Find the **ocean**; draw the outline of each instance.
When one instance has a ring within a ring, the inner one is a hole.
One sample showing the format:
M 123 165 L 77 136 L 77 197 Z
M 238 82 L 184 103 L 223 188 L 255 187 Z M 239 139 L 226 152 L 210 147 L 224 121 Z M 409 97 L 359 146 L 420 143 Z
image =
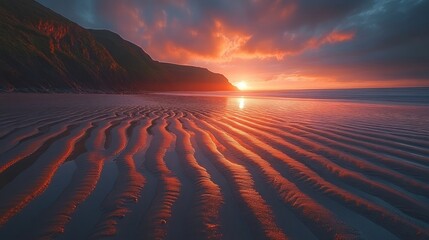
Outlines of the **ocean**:
M 411 88 L 373 88 L 351 89 L 328 89 L 306 90 L 282 90 L 260 91 L 248 91 L 226 92 L 179 92 L 157 93 L 158 94 L 178 95 L 197 96 L 214 96 L 237 97 L 262 98 L 279 98 L 302 99 L 336 100 L 347 101 L 372 102 L 377 103 L 393 103 L 412 104 L 425 105 L 429 104 L 429 87 L 415 87 Z

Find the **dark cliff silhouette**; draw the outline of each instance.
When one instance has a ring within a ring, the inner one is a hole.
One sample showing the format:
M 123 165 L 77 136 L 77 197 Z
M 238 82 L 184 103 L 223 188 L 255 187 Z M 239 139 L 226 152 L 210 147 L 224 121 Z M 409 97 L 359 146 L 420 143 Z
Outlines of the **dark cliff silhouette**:
M 135 93 L 145 91 L 151 91 L 200 90 L 205 91 L 236 90 L 223 75 L 214 73 L 202 68 L 163 63 L 154 60 L 139 47 L 123 39 L 115 33 L 105 30 L 91 30 L 85 29 L 56 13 L 32 0 L 0 0 L 0 91 L 30 92 L 100 92 Z

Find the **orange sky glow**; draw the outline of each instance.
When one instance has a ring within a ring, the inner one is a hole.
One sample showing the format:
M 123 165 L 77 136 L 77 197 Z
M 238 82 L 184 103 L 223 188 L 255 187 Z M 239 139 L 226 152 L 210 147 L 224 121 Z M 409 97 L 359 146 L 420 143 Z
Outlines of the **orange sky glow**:
M 429 9 L 429 1 L 386 1 L 352 0 L 348 1 L 332 0 L 328 1 L 270 0 L 263 1 L 255 0 L 233 1 L 228 0 L 208 1 L 185 0 L 171 1 L 128 0 L 124 1 L 108 0 L 78 0 L 74 1 L 56 0 L 38 0 L 44 4 L 86 27 L 108 29 L 118 33 L 124 38 L 140 46 L 156 60 L 174 63 L 204 67 L 214 72 L 222 73 L 234 84 L 246 82 L 248 90 L 304 89 L 398 87 L 429 86 L 429 56 L 427 24 L 429 24 L 425 9 Z

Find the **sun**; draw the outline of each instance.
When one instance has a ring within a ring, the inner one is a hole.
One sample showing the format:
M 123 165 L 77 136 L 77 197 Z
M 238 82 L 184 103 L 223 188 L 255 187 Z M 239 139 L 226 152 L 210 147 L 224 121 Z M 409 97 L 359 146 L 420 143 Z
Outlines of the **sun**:
M 244 81 L 240 81 L 242 82 L 238 82 L 236 85 L 237 88 L 242 91 L 247 89 L 247 83 Z

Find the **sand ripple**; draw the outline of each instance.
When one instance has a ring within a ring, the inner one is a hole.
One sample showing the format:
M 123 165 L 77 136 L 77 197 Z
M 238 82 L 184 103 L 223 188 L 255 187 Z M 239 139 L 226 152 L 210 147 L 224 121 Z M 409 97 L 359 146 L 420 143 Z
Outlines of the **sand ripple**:
M 111 237 L 119 239 L 387 239 L 429 239 L 429 127 L 423 123 L 416 127 L 416 119 L 407 117 L 410 110 L 405 106 L 403 116 L 393 121 L 387 121 L 388 117 L 374 114 L 369 105 L 367 117 L 354 118 L 349 108 L 338 103 L 324 104 L 345 111 L 333 118 L 335 111 L 321 110 L 312 103 L 293 104 L 276 102 L 274 108 L 255 101 L 255 108 L 241 103 L 237 107 L 223 106 L 217 102 L 211 107 L 179 103 L 136 105 L 52 108 L 41 111 L 19 111 L 3 112 L 0 122 L 0 239 L 73 239 Z M 390 112 L 379 105 L 379 111 Z M 395 110 L 396 117 L 404 110 Z

